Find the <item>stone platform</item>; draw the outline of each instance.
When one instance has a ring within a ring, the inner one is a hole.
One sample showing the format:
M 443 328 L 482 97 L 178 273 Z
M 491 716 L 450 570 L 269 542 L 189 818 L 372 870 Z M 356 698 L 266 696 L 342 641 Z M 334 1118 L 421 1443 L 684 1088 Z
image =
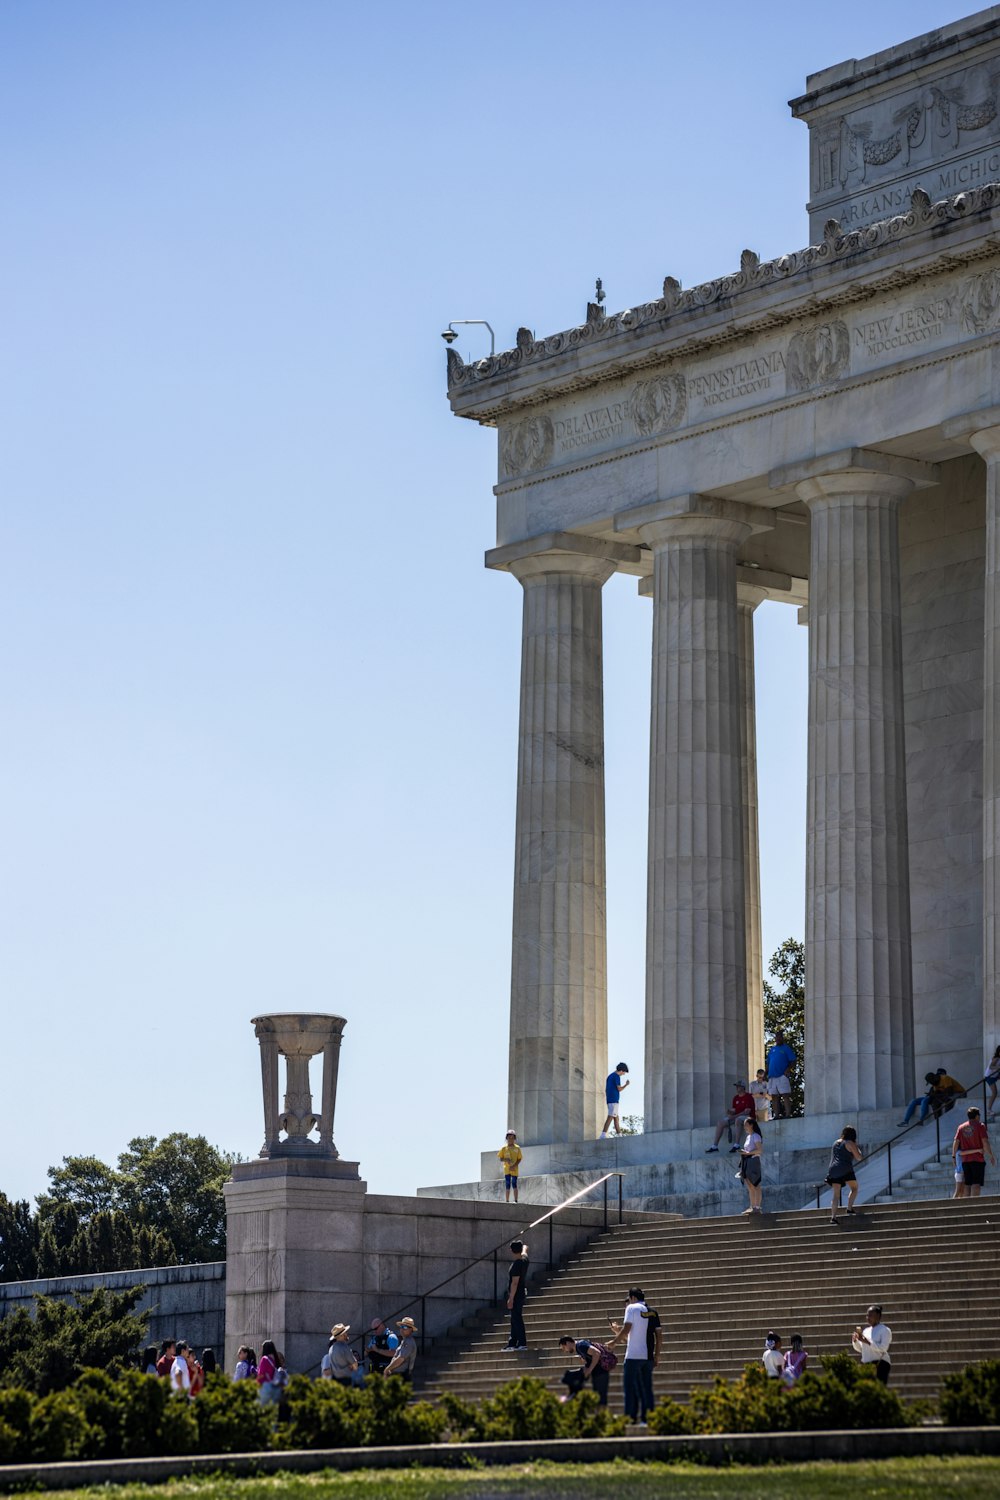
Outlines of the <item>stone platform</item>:
M 723 1136 L 718 1154 L 705 1154 L 715 1132 L 704 1128 L 655 1132 L 605 1139 L 523 1147 L 519 1196 L 524 1204 L 555 1205 L 609 1172 L 623 1173 L 623 1197 L 630 1210 L 676 1213 L 693 1218 L 736 1213 L 746 1206 L 746 1191 L 735 1176 L 739 1159 Z M 865 1154 L 898 1132 L 901 1108 L 844 1114 L 817 1115 L 763 1123 L 764 1150 L 763 1167 L 764 1207 L 771 1211 L 799 1209 L 815 1202 L 815 1184 L 825 1178 L 831 1145 L 846 1124 L 853 1124 Z M 418 1196 L 496 1202 L 503 1194 L 503 1184 L 495 1151 L 482 1152 L 479 1181 L 418 1189 Z M 617 1207 L 617 1182 L 608 1183 L 609 1201 Z M 583 1202 L 602 1203 L 601 1188 Z M 933 1133 L 928 1131 L 926 1146 L 933 1151 Z M 734 1130 L 734 1144 L 743 1133 Z

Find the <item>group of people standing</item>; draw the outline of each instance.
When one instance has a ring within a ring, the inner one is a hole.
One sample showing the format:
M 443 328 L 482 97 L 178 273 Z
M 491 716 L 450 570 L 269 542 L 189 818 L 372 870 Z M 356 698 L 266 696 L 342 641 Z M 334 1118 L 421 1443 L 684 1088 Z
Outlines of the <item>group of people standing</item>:
M 640 1429 L 647 1426 L 648 1413 L 654 1408 L 653 1374 L 659 1363 L 662 1343 L 662 1324 L 659 1314 L 650 1306 L 641 1287 L 630 1287 L 622 1321 L 608 1320 L 614 1336 L 608 1341 L 565 1335 L 559 1340 L 560 1351 L 577 1357 L 579 1364 L 566 1370 L 561 1379 L 569 1393 L 560 1399 L 569 1400 L 590 1383 L 602 1406 L 607 1405 L 611 1372 L 619 1361 L 614 1347 L 624 1341 L 623 1387 L 625 1416 Z M 855 1326 L 850 1342 L 864 1364 L 874 1364 L 877 1379 L 888 1384 L 891 1366 L 889 1351 L 893 1333 L 882 1320 L 882 1308 L 874 1304 L 867 1309 L 865 1326 Z M 807 1368 L 809 1357 L 801 1334 L 792 1334 L 788 1350 L 783 1348 L 780 1335 L 772 1330 L 767 1333 L 761 1362 L 768 1377 L 781 1380 L 786 1388 L 795 1386 Z
M 625 1354 L 623 1368 L 625 1412 L 627 1419 L 641 1428 L 646 1428 L 648 1414 L 654 1407 L 653 1373 L 659 1362 L 662 1338 L 661 1321 L 657 1312 L 648 1305 L 641 1287 L 635 1286 L 628 1289 L 628 1298 L 621 1321 L 608 1320 L 613 1336 L 608 1342 L 565 1335 L 559 1340 L 559 1348 L 567 1354 L 575 1353 L 580 1362 L 579 1367 L 568 1369 L 561 1380 L 568 1389 L 566 1400 L 577 1394 L 589 1380 L 602 1406 L 607 1405 L 610 1373 L 619 1361 L 614 1346 L 625 1343 Z
M 366 1375 L 397 1376 L 411 1382 L 417 1355 L 416 1335 L 419 1331 L 412 1317 L 403 1317 L 396 1323 L 400 1333 L 395 1335 L 381 1318 L 376 1317 L 371 1322 L 363 1354 L 363 1363 L 353 1351 L 349 1337 L 350 1325 L 337 1323 L 331 1327 L 328 1348 L 321 1361 L 320 1378 L 333 1380 L 344 1386 L 361 1386 Z
M 156 1344 L 147 1346 L 140 1357 L 140 1368 L 144 1373 L 168 1380 L 172 1390 L 194 1397 L 202 1391 L 207 1377 L 216 1373 L 218 1366 L 213 1348 L 204 1348 L 200 1361 L 191 1346 L 184 1340 L 164 1339 L 158 1353 Z

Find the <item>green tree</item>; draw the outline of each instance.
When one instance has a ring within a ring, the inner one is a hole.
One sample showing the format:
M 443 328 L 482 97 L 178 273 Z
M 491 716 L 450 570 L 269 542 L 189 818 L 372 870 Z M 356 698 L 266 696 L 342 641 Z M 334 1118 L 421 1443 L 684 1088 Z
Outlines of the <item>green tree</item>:
M 48 1171 L 49 1191 L 39 1196 L 36 1215 L 26 1202 L 13 1203 L 0 1194 L 0 1280 L 29 1279 L 188 1263 L 225 1257 L 225 1208 L 222 1188 L 237 1157 L 219 1151 L 204 1138 L 176 1132 L 159 1141 L 154 1136 L 133 1138 L 114 1169 L 93 1156 L 68 1156 Z
M 50 1167 L 47 1172 L 51 1190 L 37 1199 L 40 1214 L 44 1216 L 60 1204 L 70 1204 L 76 1208 L 81 1220 L 85 1220 L 95 1213 L 111 1211 L 116 1205 L 120 1182 L 119 1175 L 95 1156 L 66 1156 L 59 1167 Z
M 0 1321 L 0 1385 L 21 1387 L 40 1395 L 65 1388 L 89 1367 L 115 1374 L 127 1366 L 145 1341 L 148 1313 L 137 1314 L 134 1308 L 146 1289 L 140 1285 L 121 1292 L 99 1290 L 78 1296 L 74 1303 L 43 1296 L 35 1297 L 35 1315 L 21 1308 Z
M 121 1180 L 117 1204 L 135 1219 L 168 1238 L 174 1247 L 178 1264 L 220 1259 L 225 1255 L 225 1207 L 222 1189 L 238 1157 L 218 1151 L 202 1136 L 193 1137 L 179 1132 L 167 1136 L 158 1142 L 155 1137 L 134 1138 L 117 1161 Z
M 0 1281 L 12 1281 L 36 1278 L 39 1234 L 37 1219 L 26 1200 L 11 1201 L 0 1192 Z
M 773 1045 L 776 1032 L 781 1029 L 786 1040 L 796 1053 L 796 1060 L 789 1075 L 791 1084 L 790 1108 L 793 1116 L 802 1116 L 804 1107 L 804 1065 L 805 951 L 803 942 L 788 937 L 771 957 L 767 971 L 780 987 L 773 986 L 765 979 L 763 987 L 763 1006 L 766 1049 Z

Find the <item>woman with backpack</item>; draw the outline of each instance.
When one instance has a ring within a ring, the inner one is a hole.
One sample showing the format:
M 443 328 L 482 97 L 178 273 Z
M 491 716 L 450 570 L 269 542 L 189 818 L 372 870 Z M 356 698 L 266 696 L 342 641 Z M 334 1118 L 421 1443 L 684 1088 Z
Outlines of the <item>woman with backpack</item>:
M 559 1339 L 559 1348 L 569 1353 L 574 1351 L 582 1362 L 582 1368 L 566 1371 L 561 1382 L 569 1387 L 569 1397 L 561 1398 L 565 1400 L 579 1393 L 589 1378 L 602 1406 L 607 1406 L 610 1370 L 617 1364 L 617 1356 L 608 1346 L 596 1340 L 583 1339 L 577 1340 L 568 1335 Z

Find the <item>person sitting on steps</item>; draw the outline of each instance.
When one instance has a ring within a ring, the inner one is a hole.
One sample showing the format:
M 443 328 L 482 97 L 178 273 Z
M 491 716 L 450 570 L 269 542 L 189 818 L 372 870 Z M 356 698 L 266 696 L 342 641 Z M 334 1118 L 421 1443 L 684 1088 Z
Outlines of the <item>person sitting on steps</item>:
M 756 1119 L 756 1102 L 753 1095 L 749 1093 L 744 1080 L 737 1080 L 734 1085 L 735 1092 L 726 1115 L 718 1121 L 712 1146 L 706 1149 L 706 1155 L 718 1151 L 721 1138 L 724 1132 L 731 1129 L 732 1125 L 742 1120 L 748 1115 L 753 1115 Z M 739 1151 L 739 1144 L 735 1144 L 730 1147 L 731 1154 Z

